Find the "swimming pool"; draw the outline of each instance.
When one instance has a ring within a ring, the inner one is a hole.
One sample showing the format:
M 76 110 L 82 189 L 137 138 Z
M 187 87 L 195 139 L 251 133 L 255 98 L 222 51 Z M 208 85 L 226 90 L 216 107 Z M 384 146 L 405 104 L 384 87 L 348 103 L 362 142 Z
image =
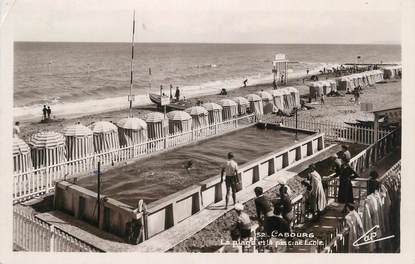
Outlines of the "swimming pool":
M 233 152 L 236 160 L 240 165 L 271 152 L 277 151 L 295 142 L 295 133 L 289 130 L 275 129 L 265 129 L 254 127 L 249 127 L 192 145 L 182 147 L 132 163 L 123 167 L 111 169 L 102 174 L 101 193 L 116 200 L 135 207 L 138 200 L 143 199 L 147 204 L 216 175 L 220 174 L 220 167 L 226 160 L 227 152 Z M 96 192 L 96 176 L 79 179 L 76 184 Z M 298 132 L 298 137 L 300 141 L 311 134 Z M 185 164 L 191 160 L 193 164 L 189 170 L 185 169 Z

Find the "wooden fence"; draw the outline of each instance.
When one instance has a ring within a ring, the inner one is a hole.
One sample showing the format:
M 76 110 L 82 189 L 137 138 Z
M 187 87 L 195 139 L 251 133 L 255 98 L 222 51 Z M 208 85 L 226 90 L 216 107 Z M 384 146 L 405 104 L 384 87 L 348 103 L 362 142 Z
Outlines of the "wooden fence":
M 170 135 L 157 139 L 152 140 L 136 145 L 124 147 L 106 152 L 102 153 L 96 153 L 92 155 L 78 159 L 64 162 L 62 163 L 25 172 L 21 172 L 13 176 L 13 201 L 16 203 L 53 191 L 56 181 L 70 178 L 75 176 L 94 172 L 97 168 L 97 162 L 100 161 L 102 166 L 110 166 L 131 160 L 143 157 L 150 154 L 170 149 L 210 137 L 222 134 L 236 129 L 250 126 L 256 122 L 256 116 L 251 114 L 201 128 L 182 133 Z
M 15 250 L 42 252 L 101 252 L 101 250 L 59 229 L 54 226 L 40 220 L 14 207 L 13 214 L 13 245 Z
M 298 118 L 296 123 L 295 117 L 281 117 L 270 115 L 265 115 L 261 120 L 262 122 L 269 123 L 279 123 L 287 127 L 291 128 L 295 128 L 313 131 L 321 132 L 325 133 L 325 138 L 334 140 L 351 143 L 356 143 L 368 145 L 374 143 L 375 139 L 375 130 L 372 128 L 368 128 L 364 126 L 358 125 L 348 125 L 344 123 L 336 122 L 322 121 L 306 120 Z M 391 131 L 380 130 L 378 133 L 378 139 L 383 137 Z

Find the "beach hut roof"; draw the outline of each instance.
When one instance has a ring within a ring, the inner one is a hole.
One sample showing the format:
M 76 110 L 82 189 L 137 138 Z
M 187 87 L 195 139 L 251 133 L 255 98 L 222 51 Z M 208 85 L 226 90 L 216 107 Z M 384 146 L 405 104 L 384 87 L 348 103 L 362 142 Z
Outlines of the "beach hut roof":
M 30 150 L 28 144 L 18 137 L 13 137 L 13 156 L 23 154 L 21 155 L 27 154 Z
M 168 119 L 170 120 L 179 121 L 183 121 L 192 119 L 192 118 L 189 114 L 184 111 L 175 110 L 168 113 L 167 114 Z
M 231 100 L 235 101 L 237 104 L 242 105 L 249 105 L 249 102 L 246 98 L 242 97 L 236 97 Z
M 146 122 L 141 119 L 132 117 L 127 117 L 129 118 L 124 118 L 120 120 L 117 122 L 117 126 L 124 129 L 139 130 L 145 130 L 147 129 L 147 125 Z
M 43 131 L 45 132 L 40 132 L 36 134 L 32 135 L 32 136 L 29 141 L 29 145 L 33 148 L 54 148 L 58 146 L 63 145 L 65 144 L 65 140 L 64 136 L 60 133 L 59 133 L 52 131 Z
M 248 94 L 246 97 L 249 102 L 256 101 L 260 101 L 262 100 L 260 96 L 255 94 Z
M 64 128 L 63 132 L 64 136 L 87 136 L 92 135 L 92 130 L 87 127 L 83 125 L 78 123 L 78 124 L 68 126 Z
M 232 101 L 234 100 L 226 99 L 222 99 L 217 103 L 223 107 L 236 106 L 237 106 L 236 102 Z
M 278 89 L 270 91 L 271 95 L 274 97 L 276 97 L 284 95 L 285 93 L 284 89 Z
M 205 102 L 202 106 L 207 110 L 209 111 L 218 110 L 222 110 L 222 106 L 221 106 L 218 104 L 210 102 L 206 103 Z
M 150 123 L 157 123 L 162 122 L 163 119 L 164 121 L 164 114 L 159 112 L 150 112 L 145 118 L 145 122 Z
M 117 131 L 117 127 L 112 123 L 107 121 L 100 121 L 93 123 L 90 127 L 93 133 L 104 133 L 108 132 Z
M 258 95 L 262 98 L 260 99 L 265 99 L 272 100 L 273 97 L 272 96 L 270 93 L 264 91 L 260 91 L 259 93 L 258 91 Z
M 290 92 L 298 93 L 298 89 L 297 89 L 294 87 L 286 87 L 283 89 L 285 89 Z
M 190 107 L 186 109 L 185 108 L 185 112 L 191 115 L 191 116 L 208 115 L 208 113 L 207 111 L 204 107 L 200 106 L 194 106 Z

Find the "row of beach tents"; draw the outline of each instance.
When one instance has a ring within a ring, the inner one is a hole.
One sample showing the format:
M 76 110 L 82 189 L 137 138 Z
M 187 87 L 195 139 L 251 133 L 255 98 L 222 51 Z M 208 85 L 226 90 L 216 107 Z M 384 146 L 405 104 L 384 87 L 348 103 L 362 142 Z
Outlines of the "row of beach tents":
M 394 66 L 384 66 L 383 69 L 384 79 L 396 79 L 400 78 L 400 77 L 402 73 L 402 67 L 401 65 L 398 65 Z
M 45 131 L 33 134 L 27 143 L 15 135 L 13 142 L 14 173 L 23 173 L 35 169 L 62 163 L 68 160 L 77 160 L 91 155 L 95 153 L 103 153 L 123 147 L 131 146 L 164 137 L 167 133 L 171 135 L 182 133 L 220 123 L 248 113 L 264 114 L 269 109 L 274 112 L 278 110 L 287 112 L 300 105 L 300 96 L 298 90 L 292 87 L 288 87 L 268 92 L 262 91 L 257 94 L 250 94 L 245 97 L 236 97 L 232 99 L 223 99 L 216 103 L 209 102 L 199 106 L 193 106 L 182 111 L 175 110 L 167 113 L 167 120 L 161 112 L 151 112 L 143 119 L 132 117 L 124 118 L 115 123 L 104 121 L 98 121 L 86 127 L 79 123 L 65 127 L 62 133 L 51 131 Z

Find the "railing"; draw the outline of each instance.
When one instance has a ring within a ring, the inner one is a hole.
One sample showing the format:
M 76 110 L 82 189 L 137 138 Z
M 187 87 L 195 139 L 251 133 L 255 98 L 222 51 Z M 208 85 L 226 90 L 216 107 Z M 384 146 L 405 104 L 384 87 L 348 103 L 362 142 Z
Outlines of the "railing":
M 291 128 L 296 128 L 308 130 L 321 132 L 325 133 L 326 138 L 338 141 L 353 143 L 365 144 L 366 145 L 373 144 L 375 140 L 375 131 L 374 129 L 359 125 L 348 125 L 343 123 L 326 121 L 303 120 L 298 118 L 296 123 L 295 117 L 281 117 L 270 115 L 262 117 L 262 121 L 268 123 L 280 123 L 285 126 Z M 385 136 L 390 131 L 380 130 L 379 129 L 377 138 L 381 138 Z
M 377 161 L 382 159 L 388 155 L 389 153 L 393 151 L 395 147 L 399 145 L 400 135 L 400 128 L 398 128 L 377 141 L 376 143 L 369 146 L 364 150 L 352 158 L 349 163 L 354 170 L 355 170 L 357 174 L 361 174 L 365 172 L 374 165 Z M 357 178 L 353 182 L 353 190 L 354 197 L 357 203 L 359 203 L 364 195 L 366 189 L 366 185 L 367 179 Z M 337 192 L 339 183 L 337 177 L 335 177 L 335 174 L 331 174 L 331 175 L 327 177 L 327 181 L 328 187 L 326 191 L 326 198 L 337 198 Z
M 333 238 L 327 243 L 325 247 L 321 252 L 324 253 L 339 253 L 348 252 L 349 246 L 349 240 L 348 236 L 349 234 L 349 230 L 348 226 L 344 222 L 343 218 L 339 223 Z M 396 162 L 391 168 L 378 179 L 381 182 L 387 181 L 391 177 L 395 176 L 400 177 L 401 165 L 401 161 Z M 359 211 L 363 211 L 360 208 Z M 365 196 L 361 198 L 366 198 Z M 366 191 L 364 194 L 366 195 Z
M 78 239 L 48 223 L 42 221 L 15 208 L 13 211 L 13 243 L 16 250 L 44 252 L 102 252 L 101 250 L 83 241 Z
M 85 174 L 93 172 L 97 169 L 97 162 L 100 161 L 102 166 L 110 166 L 131 160 L 143 157 L 150 154 L 173 148 L 206 138 L 224 133 L 235 129 L 249 126 L 256 122 L 255 114 L 251 114 L 222 122 L 202 128 L 193 130 L 188 132 L 165 136 L 165 137 L 148 141 L 140 144 L 124 147 L 106 152 L 102 153 L 96 153 L 92 155 L 78 159 L 68 161 L 58 164 L 33 170 L 28 172 L 20 173 L 14 175 L 13 190 L 13 201 L 18 202 L 23 201 L 42 194 L 53 192 L 56 181 L 70 178 L 80 174 Z

